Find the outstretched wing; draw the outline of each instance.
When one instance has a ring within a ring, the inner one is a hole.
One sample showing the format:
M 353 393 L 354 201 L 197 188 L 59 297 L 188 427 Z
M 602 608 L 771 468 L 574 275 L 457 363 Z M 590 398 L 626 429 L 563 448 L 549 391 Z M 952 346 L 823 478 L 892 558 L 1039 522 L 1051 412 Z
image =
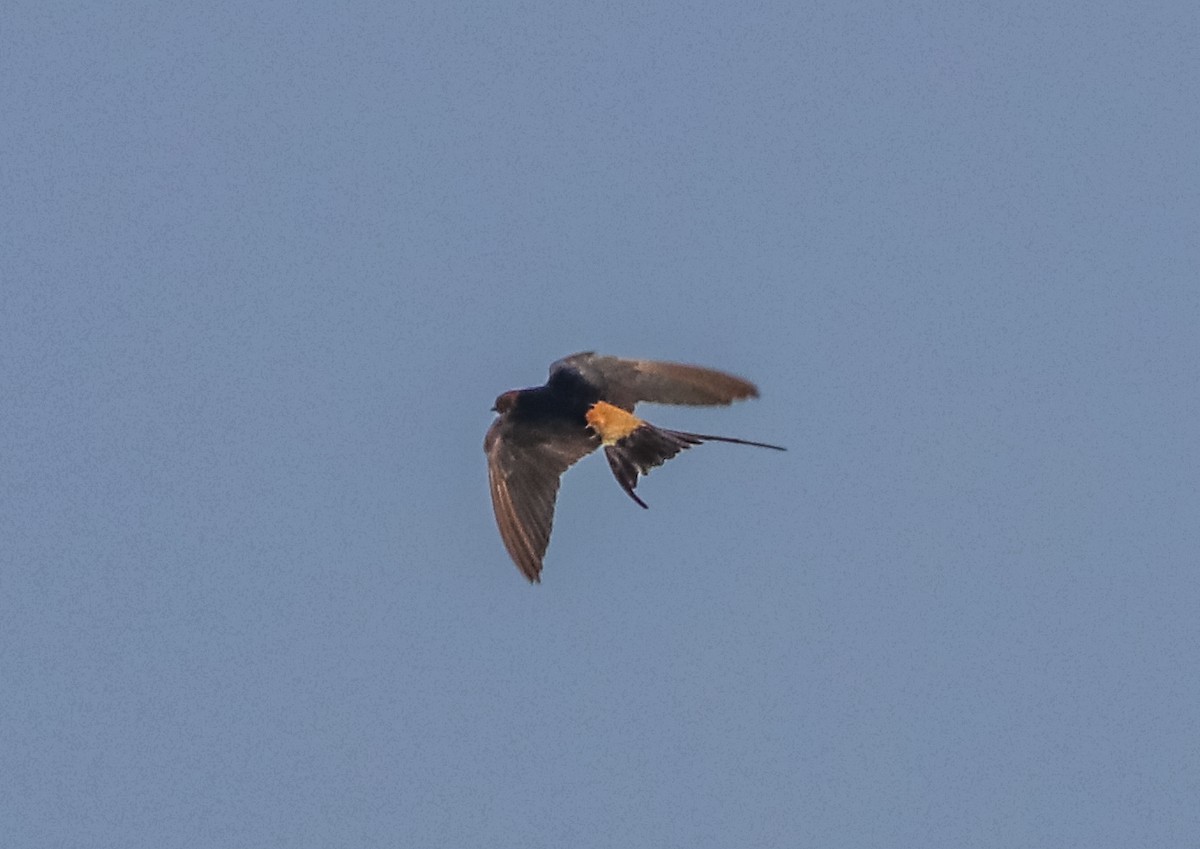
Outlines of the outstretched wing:
M 597 390 L 600 398 L 624 409 L 632 411 L 636 403 L 641 402 L 686 405 L 727 405 L 736 400 L 758 396 L 756 385 L 728 373 L 697 366 L 661 361 L 625 359 L 584 352 L 560 359 L 551 366 L 550 381 L 563 380 L 576 375 Z
M 488 459 L 488 471 L 493 507 L 501 538 L 514 562 L 529 581 L 539 582 L 542 563 L 550 538 L 560 477 L 565 470 L 599 445 L 599 440 L 583 428 L 577 437 L 546 438 L 534 428 L 501 416 L 494 421 L 486 436 L 484 446 Z

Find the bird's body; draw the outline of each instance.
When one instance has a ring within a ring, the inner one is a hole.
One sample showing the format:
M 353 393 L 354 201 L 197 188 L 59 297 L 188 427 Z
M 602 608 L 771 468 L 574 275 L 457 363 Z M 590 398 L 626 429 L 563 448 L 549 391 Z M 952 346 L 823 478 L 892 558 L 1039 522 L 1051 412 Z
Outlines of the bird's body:
M 687 448 L 705 441 L 720 441 L 783 450 L 778 446 L 725 437 L 694 434 L 657 428 L 632 413 L 638 401 L 696 405 L 726 405 L 737 399 L 758 396 L 752 383 L 722 372 L 681 364 L 598 356 L 589 352 L 571 356 L 553 363 L 545 386 L 505 392 L 497 398 L 493 409 L 498 413 L 484 440 L 494 510 L 501 536 L 513 560 L 531 582 L 538 581 L 549 540 L 560 475 L 575 462 L 603 445 L 614 476 L 628 495 L 644 509 L 647 505 L 634 491 L 639 477 Z

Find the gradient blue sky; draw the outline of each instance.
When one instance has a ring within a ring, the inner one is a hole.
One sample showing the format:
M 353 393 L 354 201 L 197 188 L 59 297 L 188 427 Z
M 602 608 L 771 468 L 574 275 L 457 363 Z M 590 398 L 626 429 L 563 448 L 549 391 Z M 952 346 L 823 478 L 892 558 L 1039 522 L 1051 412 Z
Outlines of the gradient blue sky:
M 1200 843 L 1200 101 L 1200 15 L 1194 3 L 351 3 L 15 4 L 3 13 L 0 225 L 0 809 L 6 846 L 1034 847 L 1181 846 Z M 530 588 L 508 560 L 492 523 L 481 444 L 498 392 L 541 382 L 552 359 L 581 349 L 712 364 L 756 379 L 763 398 L 726 410 L 646 408 L 663 425 L 787 444 L 788 455 L 720 445 L 697 448 L 643 482 L 648 512 L 631 504 L 596 457 L 567 473 L 543 585 Z

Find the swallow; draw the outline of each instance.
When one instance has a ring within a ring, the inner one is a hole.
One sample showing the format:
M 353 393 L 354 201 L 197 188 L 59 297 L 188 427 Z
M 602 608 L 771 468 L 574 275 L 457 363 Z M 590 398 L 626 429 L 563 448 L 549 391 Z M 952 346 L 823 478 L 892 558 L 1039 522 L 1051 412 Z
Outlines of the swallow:
M 492 410 L 498 414 L 488 430 L 484 442 L 493 507 L 501 538 L 514 563 L 531 583 L 539 582 L 551 530 L 561 475 L 576 462 L 602 446 L 614 476 L 624 491 L 642 508 L 649 508 L 635 491 L 640 476 L 695 445 L 710 441 L 747 445 L 783 451 L 784 447 L 741 439 L 668 430 L 653 425 L 632 413 L 639 402 L 681 405 L 730 405 L 732 401 L 759 396 L 755 385 L 741 378 L 708 368 L 669 362 L 623 359 L 583 351 L 552 363 L 546 385 L 507 391 L 498 396 Z

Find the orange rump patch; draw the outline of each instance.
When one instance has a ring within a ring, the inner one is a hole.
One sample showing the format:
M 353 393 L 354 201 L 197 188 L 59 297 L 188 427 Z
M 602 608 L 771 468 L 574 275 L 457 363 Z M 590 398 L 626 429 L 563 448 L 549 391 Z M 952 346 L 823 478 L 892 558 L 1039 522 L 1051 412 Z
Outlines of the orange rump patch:
M 587 412 L 585 417 L 588 425 L 599 435 L 605 445 L 611 445 L 628 435 L 644 424 L 642 420 L 630 413 L 606 402 L 600 401 L 593 405 Z

